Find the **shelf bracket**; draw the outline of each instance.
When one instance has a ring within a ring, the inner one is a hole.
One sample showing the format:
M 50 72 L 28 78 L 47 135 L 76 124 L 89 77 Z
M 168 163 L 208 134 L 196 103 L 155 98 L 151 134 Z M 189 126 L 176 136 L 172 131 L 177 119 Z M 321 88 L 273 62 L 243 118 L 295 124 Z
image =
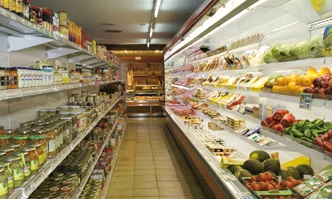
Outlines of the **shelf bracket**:
M 79 62 L 83 60 L 85 60 L 91 58 L 91 55 L 75 55 L 73 56 L 68 59 L 68 63 Z
M 53 41 L 55 40 L 53 39 L 28 35 L 27 35 L 23 37 L 16 37 L 10 36 L 8 37 L 9 47 L 9 52 L 13 51 L 17 51 L 43 44 Z
M 47 51 L 47 59 L 51 59 L 60 57 L 71 54 L 75 53 L 79 51 L 78 49 L 73 49 L 69 48 L 59 47 L 60 48 L 52 49 Z
M 82 60 L 82 64 L 93 65 L 91 64 L 96 64 L 100 62 L 101 62 L 101 60 L 97 60 L 94 56 L 93 58 L 83 61 Z

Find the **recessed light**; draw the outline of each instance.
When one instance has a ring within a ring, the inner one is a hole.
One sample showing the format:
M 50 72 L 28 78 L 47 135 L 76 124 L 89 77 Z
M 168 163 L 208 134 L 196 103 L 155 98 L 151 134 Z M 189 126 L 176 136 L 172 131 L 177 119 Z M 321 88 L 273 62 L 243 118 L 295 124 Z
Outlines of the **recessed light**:
M 111 23 L 103 23 L 100 25 L 109 26 L 115 26 L 115 24 Z
M 111 33 L 121 33 L 123 31 L 117 30 L 107 30 L 104 32 Z

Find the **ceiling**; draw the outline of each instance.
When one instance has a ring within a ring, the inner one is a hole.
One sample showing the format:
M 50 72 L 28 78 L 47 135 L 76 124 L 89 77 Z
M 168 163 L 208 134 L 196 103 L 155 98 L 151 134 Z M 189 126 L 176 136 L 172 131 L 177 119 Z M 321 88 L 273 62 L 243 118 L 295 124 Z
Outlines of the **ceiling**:
M 149 24 L 152 20 L 154 4 L 154 0 L 46 0 L 33 0 L 31 4 L 49 8 L 55 11 L 65 10 L 68 14 L 68 18 L 84 28 L 82 29 L 92 38 L 96 40 L 98 44 L 142 44 L 146 45 L 149 32 Z M 157 18 L 155 21 L 155 27 L 151 42 L 151 45 L 156 44 L 166 44 L 170 43 L 173 37 L 191 15 L 205 0 L 162 0 L 160 10 Z M 123 31 L 120 33 L 106 33 L 105 30 L 118 30 Z M 113 24 L 115 25 L 110 26 L 101 25 L 104 23 Z M 139 25 L 141 24 L 145 24 L 145 26 Z

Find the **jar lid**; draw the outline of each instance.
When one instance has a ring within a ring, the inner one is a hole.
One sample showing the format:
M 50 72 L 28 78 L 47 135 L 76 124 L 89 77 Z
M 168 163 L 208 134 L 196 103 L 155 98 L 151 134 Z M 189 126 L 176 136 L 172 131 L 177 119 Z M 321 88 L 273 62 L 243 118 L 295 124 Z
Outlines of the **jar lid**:
M 21 160 L 21 157 L 15 156 L 9 156 L 4 159 L 4 160 L 8 162 L 11 162 Z
M 27 135 L 16 135 L 12 137 L 14 138 L 12 139 L 17 140 L 25 140 L 29 138 Z
M 5 147 L 1 149 L 0 150 L 1 151 L 6 152 L 6 153 L 14 151 L 14 148 L 9 147 Z
M 6 154 L 5 152 L 1 152 L 0 150 L 0 157 L 3 156 L 7 155 Z
M 37 143 L 33 143 L 35 144 L 29 144 L 23 147 L 22 150 L 27 151 L 37 150 L 36 149 L 36 148 L 41 146 L 41 144 Z
M 41 135 L 33 135 L 29 136 L 29 139 L 34 140 L 39 140 L 44 139 L 44 135 L 40 134 Z
M 28 152 L 22 151 L 19 151 L 11 153 L 12 157 L 13 156 L 21 157 L 22 153 L 24 156 L 28 155 Z
M 21 146 L 20 144 L 10 143 L 6 145 L 6 147 L 15 148 L 17 148 Z
M 11 136 L 9 135 L 0 135 L 0 140 L 6 140 L 11 138 Z

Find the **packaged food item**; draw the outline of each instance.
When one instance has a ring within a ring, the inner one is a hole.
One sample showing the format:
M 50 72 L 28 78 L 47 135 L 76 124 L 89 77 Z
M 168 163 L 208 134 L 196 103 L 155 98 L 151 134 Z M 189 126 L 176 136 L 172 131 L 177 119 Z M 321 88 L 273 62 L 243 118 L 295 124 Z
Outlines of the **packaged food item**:
M 326 182 L 330 181 L 332 178 L 332 164 L 330 164 L 318 173 L 317 176 Z
M 319 189 L 318 190 L 307 197 L 305 198 L 308 199 L 327 199 L 332 197 L 332 185 L 328 184 L 325 185 Z
M 293 188 L 295 191 L 299 193 L 302 197 L 306 197 L 307 196 L 314 191 L 320 187 L 324 185 L 324 182 L 317 177 L 315 176 L 304 182 L 300 184 Z
M 20 157 L 12 156 L 10 156 L 8 157 L 4 160 L 8 162 L 12 165 L 10 167 L 13 173 L 14 187 L 14 188 L 18 188 L 22 186 L 24 183 L 24 169 L 23 164 Z
M 4 168 L 0 168 L 0 185 L 1 183 L 0 190 L 0 199 L 7 199 L 8 197 L 8 181 L 5 168 L 3 167 Z

